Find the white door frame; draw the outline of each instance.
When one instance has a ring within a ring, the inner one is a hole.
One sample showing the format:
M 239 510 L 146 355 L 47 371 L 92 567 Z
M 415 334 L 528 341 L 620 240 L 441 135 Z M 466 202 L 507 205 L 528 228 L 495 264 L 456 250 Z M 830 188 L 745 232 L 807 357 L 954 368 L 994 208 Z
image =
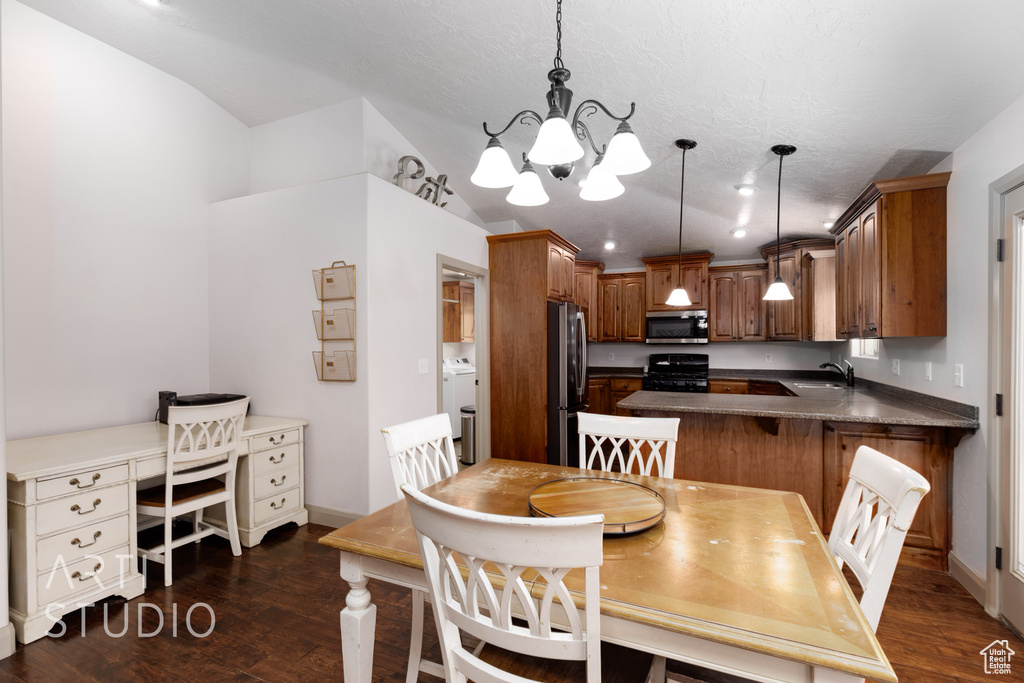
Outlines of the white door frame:
M 1005 458 L 1009 457 L 1003 433 L 1003 418 L 995 415 L 995 394 L 1009 395 L 1009 368 L 1004 368 L 1004 328 L 1011 323 L 1003 320 L 1003 265 L 996 260 L 997 240 L 1004 238 L 1004 195 L 1024 183 L 1024 166 L 1020 166 L 989 185 L 990 238 L 989 355 L 989 406 L 988 435 L 989 439 L 988 486 L 989 491 L 985 607 L 987 613 L 997 619 L 1001 613 L 1002 599 L 999 574 L 995 567 L 996 547 L 1008 548 L 1008 530 L 1004 529 L 1001 521 L 1003 500 L 1002 475 Z
M 443 307 L 440 303 L 443 297 L 443 269 L 455 270 L 474 277 L 474 294 L 475 362 L 477 382 L 476 392 L 475 451 L 477 462 L 490 457 L 490 363 L 489 340 L 489 270 L 472 264 L 437 253 L 436 284 L 436 298 L 438 304 L 436 312 L 436 366 L 439 370 L 437 385 L 437 413 L 443 412 L 443 357 Z

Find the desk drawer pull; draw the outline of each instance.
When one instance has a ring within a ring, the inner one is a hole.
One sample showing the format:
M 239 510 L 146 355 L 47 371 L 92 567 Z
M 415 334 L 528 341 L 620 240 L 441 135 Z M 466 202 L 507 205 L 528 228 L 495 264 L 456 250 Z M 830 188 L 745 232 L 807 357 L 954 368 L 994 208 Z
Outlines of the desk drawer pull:
M 100 503 L 101 503 L 101 499 L 98 498 L 93 501 L 93 505 L 92 509 L 83 511 L 78 504 L 71 505 L 70 511 L 76 512 L 80 515 L 88 514 L 95 511 Z
M 282 475 L 280 481 L 276 479 L 271 479 L 271 484 L 275 486 L 276 487 L 278 487 L 284 484 L 286 479 L 286 475 Z
M 98 540 L 102 534 L 102 531 L 96 531 L 93 536 L 92 542 L 88 543 L 84 543 L 77 537 L 71 540 L 71 545 L 81 548 L 89 547 L 96 544 Z
M 270 504 L 272 508 L 276 510 L 284 507 L 286 500 L 286 498 L 282 498 L 280 504 L 277 503 L 272 501 Z
M 70 480 L 69 485 L 75 486 L 80 489 L 84 489 L 89 488 L 96 485 L 97 481 L 102 477 L 100 473 L 93 474 L 91 482 L 87 484 L 82 485 L 77 477 Z
M 276 438 L 273 436 L 269 436 L 269 442 L 273 445 L 279 445 L 284 442 L 285 438 L 286 438 L 285 434 L 281 434 L 280 436 Z
M 83 582 L 95 578 L 99 573 L 104 563 L 100 562 L 95 565 L 93 573 L 89 574 L 83 574 L 79 571 L 75 571 L 75 572 L 71 574 L 71 578 L 77 579 L 78 581 Z
M 273 464 L 279 464 L 286 458 L 286 453 L 282 452 L 279 457 L 275 460 L 274 456 L 269 456 L 269 461 Z

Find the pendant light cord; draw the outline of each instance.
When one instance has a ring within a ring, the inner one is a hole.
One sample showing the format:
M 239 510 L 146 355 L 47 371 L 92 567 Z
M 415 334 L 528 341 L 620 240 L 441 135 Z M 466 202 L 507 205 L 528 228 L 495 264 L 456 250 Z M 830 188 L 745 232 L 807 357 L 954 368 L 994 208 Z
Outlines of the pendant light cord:
M 554 61 L 554 66 L 556 69 L 560 69 L 564 68 L 561 53 L 561 45 L 562 31 L 561 27 L 562 9 L 562 0 L 557 0 L 556 19 L 556 55 Z
M 683 215 L 683 204 L 685 181 L 685 159 L 687 148 L 683 146 L 680 193 L 680 207 L 679 228 L 678 257 L 678 268 L 677 283 L 680 288 L 682 287 L 682 272 L 681 261 L 682 239 Z
M 777 208 L 777 238 L 776 271 L 776 278 L 779 278 L 780 248 L 780 225 L 781 203 L 781 186 L 783 154 L 779 154 L 779 159 L 780 165 L 778 177 Z

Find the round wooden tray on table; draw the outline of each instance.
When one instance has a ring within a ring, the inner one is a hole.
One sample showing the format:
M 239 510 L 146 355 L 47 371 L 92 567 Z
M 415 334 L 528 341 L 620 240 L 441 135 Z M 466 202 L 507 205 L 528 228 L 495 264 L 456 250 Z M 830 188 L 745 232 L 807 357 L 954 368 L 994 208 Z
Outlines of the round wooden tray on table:
M 633 534 L 651 528 L 665 517 L 665 500 L 656 491 L 632 482 L 609 478 L 589 477 L 573 477 L 550 481 L 535 487 L 529 495 L 529 507 L 532 515 L 540 517 L 554 517 L 575 516 L 600 513 L 605 514 L 604 527 L 605 535 Z

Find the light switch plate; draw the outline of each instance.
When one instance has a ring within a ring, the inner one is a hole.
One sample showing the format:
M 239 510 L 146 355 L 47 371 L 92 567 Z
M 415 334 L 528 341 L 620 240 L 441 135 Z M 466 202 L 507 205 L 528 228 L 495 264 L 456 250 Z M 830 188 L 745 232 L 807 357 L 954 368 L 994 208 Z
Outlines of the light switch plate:
M 418 366 L 418 370 L 419 374 L 427 374 L 429 370 L 428 359 L 419 359 Z
M 900 363 L 899 359 L 894 358 L 891 362 L 892 362 L 892 374 L 899 376 L 900 374 Z
M 925 379 L 928 381 L 932 381 L 932 361 L 926 361 L 925 366 Z
M 954 382 L 955 386 L 960 387 L 964 387 L 964 368 L 963 364 L 954 364 Z
M 772 354 L 768 353 L 767 352 L 764 356 L 764 362 L 767 363 L 771 363 L 772 361 Z

